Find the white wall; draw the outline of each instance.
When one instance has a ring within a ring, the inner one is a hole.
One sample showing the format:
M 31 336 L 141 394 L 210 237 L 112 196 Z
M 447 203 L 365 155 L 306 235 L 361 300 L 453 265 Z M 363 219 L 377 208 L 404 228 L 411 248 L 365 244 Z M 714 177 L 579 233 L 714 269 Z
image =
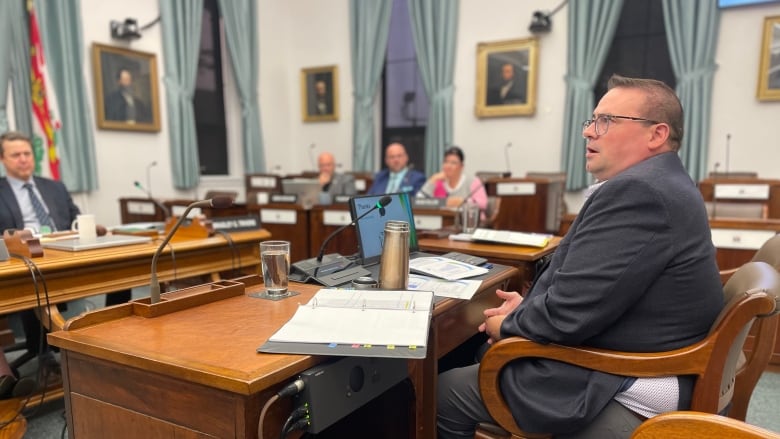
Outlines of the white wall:
M 258 1 L 261 118 L 268 170 L 289 173 L 313 168 L 311 157 L 326 149 L 333 152 L 346 169 L 351 169 L 352 115 L 352 87 L 349 40 L 348 0 Z M 539 36 L 539 72 L 537 88 L 537 111 L 535 116 L 479 119 L 474 114 L 477 43 L 530 37 L 527 28 L 534 10 L 550 10 L 559 4 L 559 0 L 461 0 L 455 78 L 454 142 L 465 149 L 468 171 L 511 169 L 514 175 L 523 175 L 528 171 L 556 171 L 560 169 L 566 54 L 566 7 L 553 16 L 552 32 Z M 163 82 L 164 68 L 159 24 L 143 32 L 143 38 L 127 43 L 110 39 L 109 22 L 130 17 L 145 25 L 159 15 L 158 0 L 138 0 L 131 2 L 106 2 L 102 0 L 81 0 L 85 51 L 84 74 L 91 94 L 93 81 L 90 48 L 93 42 L 122 46 L 157 54 L 160 82 L 162 130 L 158 133 L 94 130 L 98 163 L 99 191 L 73 197 L 83 210 L 97 214 L 98 221 L 107 225 L 119 224 L 119 196 L 144 196 L 132 184 L 137 180 L 145 185 L 147 165 L 154 160 L 159 164 L 150 169 L 152 190 L 159 197 L 197 197 L 208 187 L 243 184 L 240 175 L 232 179 L 208 178 L 197 191 L 178 192 L 172 186 Z M 725 134 L 731 133 L 730 170 L 756 170 L 762 178 L 780 178 L 780 102 L 759 103 L 755 97 L 763 17 L 780 14 L 780 4 L 776 4 L 722 10 L 717 55 L 718 70 L 715 76 L 709 166 L 718 161 L 725 167 Z M 339 71 L 340 118 L 337 122 L 302 123 L 300 73 L 302 68 L 337 64 Z M 240 109 L 228 85 L 229 140 L 240 143 Z M 578 210 L 581 202 L 580 194 L 568 194 L 569 210 Z M 504 144 L 511 142 L 508 165 L 504 157 Z M 240 157 L 231 157 L 232 162 L 240 169 Z

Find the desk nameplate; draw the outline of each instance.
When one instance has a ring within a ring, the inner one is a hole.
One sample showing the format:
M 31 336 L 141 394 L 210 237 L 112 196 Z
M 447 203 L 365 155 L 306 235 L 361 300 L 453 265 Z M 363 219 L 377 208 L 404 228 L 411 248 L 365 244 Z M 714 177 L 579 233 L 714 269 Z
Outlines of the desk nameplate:
M 443 217 L 438 215 L 416 215 L 414 219 L 416 229 L 421 230 L 438 230 L 443 228 Z
M 728 248 L 733 249 L 754 250 L 758 250 L 762 244 L 775 235 L 776 231 L 760 230 L 734 229 L 723 229 L 713 228 L 711 231 L 713 243 L 715 247 L 724 249 Z
M 131 214 L 154 215 L 155 213 L 155 203 L 151 201 L 147 202 L 133 201 L 127 203 L 127 212 Z
M 261 223 L 274 224 L 297 224 L 297 212 L 293 209 L 263 209 L 260 211 L 261 219 Z
M 323 225 L 330 226 L 341 226 L 349 224 L 351 221 L 351 216 L 349 212 L 342 210 L 323 210 Z
M 532 182 L 513 182 L 511 183 L 508 182 L 504 183 L 496 183 L 496 194 L 499 196 L 511 196 L 534 195 L 536 192 L 536 184 Z
M 770 195 L 770 186 L 767 184 L 714 184 L 714 195 L 715 199 L 732 199 L 755 200 L 768 200 Z

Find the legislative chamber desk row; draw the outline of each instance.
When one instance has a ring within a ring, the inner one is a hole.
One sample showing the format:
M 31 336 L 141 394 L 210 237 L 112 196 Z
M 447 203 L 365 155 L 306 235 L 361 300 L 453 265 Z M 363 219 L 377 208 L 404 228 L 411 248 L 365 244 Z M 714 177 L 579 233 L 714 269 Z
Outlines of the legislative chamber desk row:
M 49 342 L 61 349 L 69 433 L 75 438 L 120 437 L 255 438 L 261 408 L 273 395 L 307 369 L 329 359 L 325 356 L 274 354 L 258 354 L 255 350 L 294 314 L 299 304 L 307 302 L 320 287 L 314 285 L 291 283 L 290 289 L 301 294 L 277 301 L 258 299 L 246 294 L 263 290 L 259 277 L 248 277 L 195 287 L 166 294 L 166 300 L 152 306 L 146 299 L 97 311 L 70 320 L 66 329 L 49 335 Z M 437 360 L 477 333 L 477 327 L 483 320 L 482 310 L 498 305 L 496 288 L 505 288 L 508 280 L 516 275 L 517 268 L 495 265 L 483 278 L 482 286 L 470 301 L 444 298 L 436 301 L 430 325 L 426 359 L 407 361 L 415 401 L 408 409 L 410 422 L 403 437 L 431 438 L 435 433 Z M 281 426 L 293 407 L 289 398 L 282 398 L 272 405 L 264 420 L 264 437 L 279 437 Z M 370 430 L 355 433 L 369 435 Z
M 0 263 L 0 314 L 4 315 L 22 310 L 36 308 L 39 298 L 42 304 L 46 303 L 45 292 L 49 303 L 54 304 L 149 284 L 151 259 L 162 240 L 156 239 L 149 243 L 145 243 L 74 252 L 50 249 L 44 249 L 43 256 L 30 258 L 39 271 L 37 293 L 31 270 L 23 261 L 15 258 Z M 259 242 L 269 238 L 269 233 L 263 229 L 230 233 L 232 244 L 223 235 L 199 239 L 176 237 L 162 253 L 158 261 L 158 277 L 161 282 L 166 282 L 224 272 L 240 272 L 257 273 L 259 261 Z M 62 397 L 62 389 L 57 385 L 46 390 L 43 400 L 36 395 L 26 403 L 32 405 Z M 54 327 L 61 323 L 54 321 Z

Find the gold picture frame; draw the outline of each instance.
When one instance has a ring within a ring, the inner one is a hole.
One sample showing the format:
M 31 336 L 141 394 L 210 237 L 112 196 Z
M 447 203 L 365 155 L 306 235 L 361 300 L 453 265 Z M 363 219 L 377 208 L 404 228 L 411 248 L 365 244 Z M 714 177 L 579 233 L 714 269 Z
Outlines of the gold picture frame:
M 155 54 L 95 43 L 92 43 L 92 56 L 95 97 L 95 110 L 98 126 L 100 129 L 160 132 L 160 120 L 157 67 Z
M 780 101 L 780 16 L 774 16 L 772 17 L 766 17 L 764 23 L 763 39 L 758 79 L 757 98 L 761 101 Z
M 477 117 L 531 116 L 535 113 L 536 99 L 536 88 L 538 64 L 538 40 L 534 38 L 484 43 L 479 43 L 477 47 L 477 79 L 475 112 Z
M 302 117 L 304 122 L 337 121 L 339 116 L 339 109 L 338 68 L 335 64 L 330 66 L 326 66 L 306 68 L 302 69 L 300 78 L 301 82 L 301 101 Z

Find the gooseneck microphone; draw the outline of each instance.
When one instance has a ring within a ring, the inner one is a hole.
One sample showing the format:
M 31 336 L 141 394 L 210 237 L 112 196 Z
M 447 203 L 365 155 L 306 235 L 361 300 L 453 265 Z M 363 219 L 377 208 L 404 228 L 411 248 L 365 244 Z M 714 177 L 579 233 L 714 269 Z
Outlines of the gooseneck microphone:
M 725 171 L 727 178 L 728 176 L 729 171 L 730 151 L 730 144 L 731 134 L 727 132 L 726 138 L 725 153 L 726 151 L 725 164 Z
M 146 186 L 148 190 L 147 191 L 149 198 L 154 198 L 152 197 L 151 186 L 151 178 L 150 174 L 151 172 L 151 168 L 156 166 L 157 162 L 156 161 L 152 161 L 147 165 L 146 170 Z
M 347 228 L 354 225 L 370 213 L 378 209 L 383 212 L 384 208 L 391 203 L 392 197 L 386 195 L 379 199 L 377 203 L 368 210 L 349 223 L 340 227 L 330 234 L 323 242 L 321 246 L 316 260 L 319 265 L 322 261 L 326 247 L 330 240 Z M 319 270 L 319 266 L 316 266 L 313 277 L 316 278 Z
M 312 142 L 309 146 L 309 151 L 308 149 L 310 163 L 312 167 L 313 171 L 314 170 L 318 169 L 318 167 L 315 160 L 313 152 L 317 144 L 313 143 Z
M 716 217 L 717 199 L 716 190 L 717 192 L 717 186 L 716 182 L 718 177 L 718 171 L 720 166 L 720 162 L 716 162 L 714 165 L 714 168 L 712 180 L 712 202 L 711 206 L 712 206 L 710 218 L 714 219 Z
M 158 248 L 153 256 L 151 264 L 150 292 L 151 304 L 157 304 L 160 300 L 160 285 L 157 274 L 157 261 L 162 251 L 167 245 L 172 238 L 179 227 L 187 217 L 190 211 L 196 207 L 201 208 L 205 207 L 220 208 L 226 208 L 232 206 L 234 200 L 230 197 L 216 197 L 212 199 L 197 201 L 188 205 L 184 212 L 168 233 L 163 241 Z
M 149 199 L 151 201 L 159 208 L 162 210 L 165 216 L 165 219 L 171 217 L 171 213 L 169 209 L 162 203 L 156 199 L 152 197 L 151 192 L 147 190 L 137 181 L 135 181 L 134 186 L 145 193 Z
M 512 146 L 512 142 L 508 142 L 505 146 L 504 150 L 506 163 L 507 165 L 507 170 L 508 176 L 511 176 L 510 162 L 509 155 L 509 150 Z

